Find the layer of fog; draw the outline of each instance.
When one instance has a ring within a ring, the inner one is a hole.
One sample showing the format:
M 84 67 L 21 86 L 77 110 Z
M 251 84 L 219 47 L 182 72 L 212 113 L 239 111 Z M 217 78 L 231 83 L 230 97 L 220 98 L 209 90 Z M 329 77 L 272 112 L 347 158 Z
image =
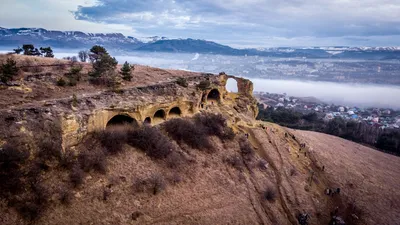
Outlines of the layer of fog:
M 253 80 L 255 91 L 260 91 L 272 93 L 286 93 L 291 96 L 304 97 L 308 97 L 313 96 L 325 102 L 352 106 L 367 107 L 383 107 L 396 108 L 400 109 L 400 87 L 387 85 L 359 84 L 351 84 L 328 82 L 322 82 L 291 80 L 274 80 L 255 78 L 252 77 L 247 79 Z M 126 61 L 132 64 L 138 64 L 169 69 L 177 69 L 204 72 L 217 73 L 224 71 L 232 75 L 248 77 L 249 73 L 247 69 L 252 67 L 255 61 L 260 62 L 264 60 L 275 61 L 287 59 L 238 56 L 231 56 L 200 54 L 174 53 L 135 52 L 127 54 L 112 52 L 111 54 L 121 63 Z M 55 57 L 60 58 L 77 55 L 78 50 L 70 50 L 68 51 L 55 49 Z M 237 91 L 236 83 L 233 82 L 228 84 L 228 88 L 233 91 Z M 0 51 L 1 52 L 8 52 L 6 50 Z
M 315 97 L 324 102 L 328 103 L 341 104 L 346 106 L 394 108 L 396 109 L 400 109 L 400 87 L 398 86 L 381 85 L 361 84 L 349 84 L 329 82 L 302 81 L 294 80 L 273 80 L 254 78 L 248 78 L 254 83 L 254 91 L 284 94 L 285 92 L 288 96 L 303 97 Z M 227 85 L 229 90 L 233 90 L 235 85 L 238 85 L 234 82 L 229 82 Z

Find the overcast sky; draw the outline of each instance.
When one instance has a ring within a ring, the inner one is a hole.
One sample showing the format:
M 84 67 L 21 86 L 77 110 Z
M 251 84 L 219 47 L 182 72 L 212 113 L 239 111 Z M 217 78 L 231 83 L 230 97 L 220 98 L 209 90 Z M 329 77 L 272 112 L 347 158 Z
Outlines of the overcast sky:
M 236 47 L 310 46 L 328 46 L 339 45 L 362 46 L 400 46 L 400 0 L 0 0 L 0 26 L 8 28 L 21 27 L 40 27 L 57 30 L 78 30 L 86 32 L 118 32 L 137 37 L 156 36 L 164 36 L 172 38 L 194 38 L 211 40 Z

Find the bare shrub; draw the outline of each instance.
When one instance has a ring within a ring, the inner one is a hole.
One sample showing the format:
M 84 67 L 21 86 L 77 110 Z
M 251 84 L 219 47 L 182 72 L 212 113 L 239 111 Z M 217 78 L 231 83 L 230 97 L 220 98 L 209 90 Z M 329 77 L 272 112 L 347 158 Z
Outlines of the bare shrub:
M 31 70 L 33 63 L 31 59 L 25 58 L 27 59 L 23 60 L 20 64 L 21 68 L 22 71 L 27 72 L 31 72 Z
M 263 198 L 268 201 L 270 202 L 274 202 L 277 196 L 276 190 L 273 188 L 269 186 L 270 187 L 267 187 L 263 194 Z
M 175 185 L 182 182 L 183 180 L 181 176 L 177 173 L 175 173 L 170 177 L 168 178 L 170 179 L 168 179 L 170 183 L 175 184 Z
M 76 157 L 73 151 L 67 149 L 64 154 L 62 154 L 59 162 L 59 166 L 66 169 L 72 169 L 73 166 L 77 163 L 76 158 Z
M 164 177 L 160 174 L 153 174 L 148 178 L 136 178 L 134 181 L 133 187 L 135 192 L 149 192 L 153 194 L 154 195 L 156 195 L 161 192 L 166 188 L 166 183 Z
M 143 150 L 149 156 L 156 159 L 163 159 L 167 157 L 171 152 L 175 150 L 175 146 L 170 140 L 170 139 L 163 134 L 157 128 L 146 126 L 142 127 L 142 128 L 129 132 L 128 139 L 128 144 Z
M 173 151 L 167 156 L 166 161 L 169 168 L 175 169 L 180 167 L 187 163 L 187 162 L 186 158 L 179 153 L 175 151 Z
M 61 151 L 61 147 L 57 141 L 57 140 L 51 137 L 47 136 L 42 139 L 39 144 L 39 148 L 38 157 L 43 160 L 60 160 L 61 158 L 62 153 Z
M 74 186 L 75 187 L 77 187 L 83 184 L 84 175 L 84 171 L 77 165 L 75 165 L 72 169 L 69 176 L 70 180 Z
M 353 200 L 351 200 L 348 204 L 344 211 L 344 218 L 347 223 L 345 224 L 353 225 L 364 224 L 362 219 L 364 214 L 363 210 L 357 206 L 356 202 Z
M 24 175 L 23 167 L 30 155 L 29 150 L 23 147 L 23 143 L 19 143 L 16 139 L 16 141 L 11 141 L 0 148 L 0 196 L 5 195 L 17 193 L 23 186 L 23 181 L 22 179 Z
M 96 133 L 95 135 L 100 141 L 105 148 L 107 152 L 107 153 L 112 155 L 117 154 L 123 151 L 123 147 L 126 142 L 127 144 L 128 136 L 128 132 L 133 131 L 131 126 L 127 125 L 125 126 L 119 126 L 115 128 L 111 129 L 109 129 Z
M 109 188 L 104 188 L 103 191 L 103 201 L 107 201 L 109 197 L 111 194 L 111 189 Z
M 64 78 L 60 77 L 62 78 L 57 79 L 56 84 L 58 86 L 63 87 L 67 85 L 67 83 Z
M 197 86 L 197 88 L 201 90 L 205 90 L 209 89 L 211 85 L 210 81 L 206 80 L 205 81 L 201 81 Z
M 232 140 L 235 136 L 233 130 L 227 126 L 226 120 L 221 114 L 205 113 L 201 113 L 203 114 L 198 114 L 194 117 L 196 125 L 198 126 L 202 126 L 205 130 L 205 132 L 209 135 L 214 135 L 218 137 L 222 140 L 227 139 Z
M 257 163 L 258 168 L 261 170 L 266 170 L 268 168 L 268 164 L 264 159 L 260 159 Z
M 44 71 L 44 70 L 43 66 L 34 66 L 31 68 L 31 72 L 34 73 L 40 73 Z
M 242 137 L 239 140 L 239 144 L 241 153 L 244 159 L 248 160 L 248 161 L 252 160 L 252 159 L 254 155 L 255 154 L 253 149 L 251 145 L 247 139 L 248 138 Z
M 25 202 L 21 202 L 17 208 L 17 210 L 22 217 L 26 220 L 28 221 L 32 221 L 36 220 L 40 216 L 43 211 L 43 207 L 41 205 L 34 201 L 23 201 Z
M 177 118 L 178 119 L 173 119 L 166 122 L 164 124 L 166 132 L 175 140 L 179 143 L 184 142 L 193 148 L 199 149 L 211 152 L 214 149 L 209 140 L 205 129 L 201 126 L 197 126 L 192 122 L 188 120 Z
M 73 198 L 73 196 L 72 191 L 67 188 L 69 187 L 65 187 L 65 186 L 61 188 L 59 192 L 59 199 L 61 203 L 65 205 L 69 205 L 71 202 Z
M 86 172 L 88 172 L 92 170 L 92 169 L 102 173 L 105 173 L 107 169 L 106 158 L 105 154 L 104 153 L 101 149 L 95 148 L 90 151 L 86 150 L 80 153 L 78 157 L 78 161 L 82 169 Z
M 143 213 L 139 211 L 136 211 L 132 213 L 131 216 L 132 220 L 136 221 L 139 217 L 143 215 Z
M 295 176 L 299 173 L 297 171 L 293 166 L 290 170 L 290 176 Z
M 228 157 L 224 159 L 224 162 L 228 164 L 239 171 L 243 171 L 244 166 L 243 161 L 240 156 L 234 155 L 229 157 Z
M 45 210 L 48 205 L 48 203 L 50 196 L 49 190 L 39 183 L 31 184 L 31 188 L 32 192 L 27 194 L 22 198 L 17 201 L 16 206 L 17 210 L 24 219 L 28 221 L 34 221 L 40 217 Z
M 188 87 L 188 84 L 186 79 L 182 77 L 181 77 L 177 79 L 176 83 L 181 86 L 184 87 Z

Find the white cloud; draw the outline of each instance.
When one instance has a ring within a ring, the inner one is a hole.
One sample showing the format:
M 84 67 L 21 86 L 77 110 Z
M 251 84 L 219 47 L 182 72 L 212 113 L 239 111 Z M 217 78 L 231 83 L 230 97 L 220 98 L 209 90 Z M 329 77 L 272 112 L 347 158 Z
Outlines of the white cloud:
M 400 45 L 400 19 L 400 0 L 195 0 L 57 0 L 1 0 L 4 7 L 0 7 L 0 26 L 9 27 L 43 27 L 48 29 L 67 30 L 79 30 L 87 32 L 119 32 L 127 35 L 140 36 L 146 36 L 159 35 L 171 37 L 188 37 L 215 40 L 227 44 L 248 46 L 307 45 Z

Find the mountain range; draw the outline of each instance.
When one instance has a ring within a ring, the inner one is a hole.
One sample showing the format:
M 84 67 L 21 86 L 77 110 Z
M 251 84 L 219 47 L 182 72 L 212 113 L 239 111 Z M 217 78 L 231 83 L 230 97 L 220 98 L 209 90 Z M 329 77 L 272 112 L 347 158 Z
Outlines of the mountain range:
M 26 44 L 33 44 L 39 46 L 50 46 L 54 48 L 65 49 L 80 49 L 89 48 L 96 44 L 102 45 L 113 50 L 132 51 L 169 52 L 195 53 L 231 55 L 239 55 L 275 57 L 291 58 L 295 57 L 318 58 L 345 58 L 368 59 L 400 59 L 400 47 L 348 47 L 344 46 L 330 47 L 310 47 L 294 48 L 290 47 L 270 48 L 248 49 L 238 49 L 216 43 L 210 41 L 195 39 L 171 39 L 159 36 L 139 38 L 124 35 L 120 33 L 87 33 L 79 31 L 60 31 L 48 30 L 41 28 L 15 28 L 9 29 L 0 27 L 0 47 L 5 48 L 14 48 Z

